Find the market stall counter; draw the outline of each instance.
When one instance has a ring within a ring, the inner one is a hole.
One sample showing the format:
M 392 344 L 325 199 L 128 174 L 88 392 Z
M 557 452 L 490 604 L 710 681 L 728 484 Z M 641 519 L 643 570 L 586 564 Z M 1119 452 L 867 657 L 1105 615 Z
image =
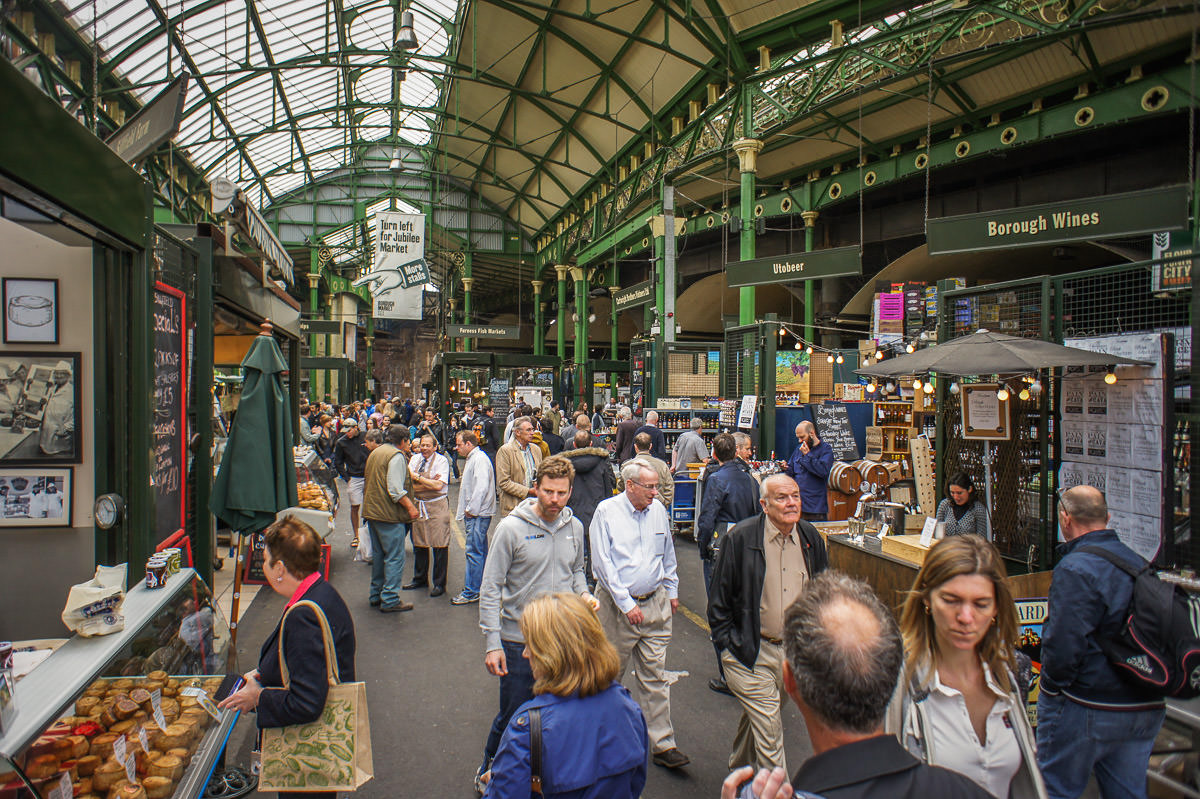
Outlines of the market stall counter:
M 182 569 L 155 590 L 140 583 L 127 593 L 121 611 L 125 619 L 123 631 L 99 637 L 72 637 L 16 683 L 11 698 L 12 717 L 0 736 L 0 798 L 64 799 L 107 796 L 119 799 L 192 799 L 202 794 L 239 713 L 215 708 L 214 702 L 225 695 L 240 678 L 228 673 L 229 631 L 206 586 L 193 569 Z

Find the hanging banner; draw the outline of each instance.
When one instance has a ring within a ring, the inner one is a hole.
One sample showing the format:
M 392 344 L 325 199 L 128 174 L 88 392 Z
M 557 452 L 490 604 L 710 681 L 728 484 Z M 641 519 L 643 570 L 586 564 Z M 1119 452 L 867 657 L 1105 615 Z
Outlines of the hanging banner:
M 645 281 L 630 287 L 613 292 L 613 304 L 618 312 L 649 303 L 654 301 L 655 297 L 653 281 Z
M 1152 264 L 1152 291 L 1156 292 L 1168 290 L 1174 291 L 1191 288 L 1192 267 L 1195 256 L 1193 252 L 1193 234 L 1191 230 L 1175 232 L 1158 232 L 1152 238 L 1152 259 L 1158 263 Z
M 810 279 L 862 275 L 860 248 L 856 245 L 851 246 L 782 255 L 728 263 L 726 268 L 727 284 L 731 287 L 749 286 L 799 281 Z
M 370 290 L 373 300 L 372 314 L 375 318 L 390 319 L 421 320 L 423 288 L 431 279 L 424 257 L 425 221 L 424 214 L 412 214 L 390 211 L 379 211 L 376 218 L 376 247 L 373 269 L 353 282 L 354 287 L 365 286 Z
M 948 217 L 928 219 L 926 225 L 928 252 L 935 255 L 993 249 L 1002 249 L 1124 236 L 1185 229 L 1188 222 L 1188 193 L 1185 185 L 1161 188 Z

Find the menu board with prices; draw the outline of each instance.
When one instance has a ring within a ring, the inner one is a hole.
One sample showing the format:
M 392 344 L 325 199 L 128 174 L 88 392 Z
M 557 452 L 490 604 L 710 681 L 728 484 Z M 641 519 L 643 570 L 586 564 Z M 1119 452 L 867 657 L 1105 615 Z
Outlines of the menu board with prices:
M 494 411 L 494 417 L 498 420 L 506 419 L 510 409 L 510 400 L 509 395 L 510 383 L 507 379 L 492 378 L 489 385 L 489 392 L 490 404 Z
M 154 540 L 157 544 L 185 527 L 186 444 L 187 437 L 185 356 L 186 336 L 186 300 L 183 293 L 159 282 L 154 289 L 153 324 L 153 346 L 154 402 L 152 479 L 155 495 L 155 519 Z

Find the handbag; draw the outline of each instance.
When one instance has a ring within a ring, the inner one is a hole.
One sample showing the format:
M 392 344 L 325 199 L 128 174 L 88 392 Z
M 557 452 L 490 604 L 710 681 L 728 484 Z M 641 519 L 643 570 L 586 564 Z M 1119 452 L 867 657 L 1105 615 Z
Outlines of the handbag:
M 284 690 L 289 689 L 289 673 L 284 656 L 283 638 L 287 615 L 298 606 L 305 606 L 314 611 L 322 628 L 327 676 L 329 686 L 324 709 L 317 720 L 309 723 L 263 729 L 261 736 L 261 770 L 259 781 L 259 791 L 313 792 L 354 791 L 374 777 L 365 682 L 341 683 L 337 671 L 334 644 L 327 619 L 319 606 L 308 600 L 301 600 L 286 611 L 280 626 L 279 657 Z
M 543 769 L 542 756 L 543 752 L 541 707 L 535 707 L 528 711 L 531 739 L 530 743 L 531 761 L 531 794 L 539 797 L 543 797 L 543 781 L 542 777 Z

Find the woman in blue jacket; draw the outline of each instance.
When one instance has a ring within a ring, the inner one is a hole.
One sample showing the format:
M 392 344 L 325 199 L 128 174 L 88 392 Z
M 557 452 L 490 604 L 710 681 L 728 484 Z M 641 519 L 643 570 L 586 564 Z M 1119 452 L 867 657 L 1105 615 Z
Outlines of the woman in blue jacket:
M 615 681 L 619 667 L 617 652 L 606 639 L 593 608 L 575 594 L 559 593 L 540 596 L 525 607 L 520 623 L 526 645 L 524 653 L 535 679 L 533 699 L 523 704 L 512 717 L 493 762 L 485 797 L 489 799 L 528 799 L 531 795 L 531 710 L 538 709 L 541 719 L 541 789 L 544 799 L 638 799 L 646 782 L 647 729 L 643 714 L 626 689 Z

